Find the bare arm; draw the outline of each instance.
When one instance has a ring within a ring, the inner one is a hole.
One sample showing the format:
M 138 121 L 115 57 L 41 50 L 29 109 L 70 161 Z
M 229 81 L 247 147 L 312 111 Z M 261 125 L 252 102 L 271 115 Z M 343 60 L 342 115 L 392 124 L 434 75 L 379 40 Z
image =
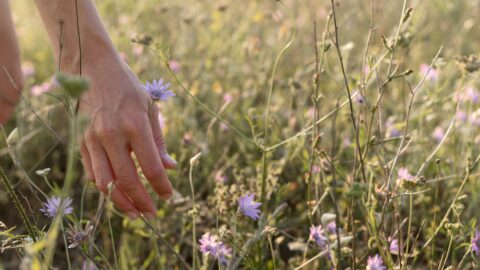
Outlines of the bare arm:
M 19 98 L 19 94 L 18 91 L 22 89 L 22 75 L 20 61 L 20 55 L 11 17 L 8 2 L 8 0 L 0 0 L 0 124 L 5 123 L 9 118 Z
M 56 0 L 35 0 L 48 33 L 58 61 L 60 54 L 60 35 L 64 40 L 61 61 L 62 72 L 79 74 L 81 64 L 82 74 L 91 79 L 91 88 L 82 98 L 79 109 L 91 117 L 91 124 L 85 133 L 81 147 L 82 160 L 90 178 L 95 180 L 97 188 L 104 193 L 108 193 L 108 184 L 114 182 L 116 187 L 111 196 L 113 202 L 121 209 L 133 218 L 142 212 L 148 218 L 154 214 L 155 208 L 153 201 L 140 181 L 131 155 L 132 151 L 139 161 L 142 170 L 152 187 L 161 198 L 168 198 L 172 193 L 172 188 L 164 168 L 175 168 L 176 162 L 168 156 L 158 121 L 158 109 L 142 89 L 138 80 L 131 70 L 121 61 L 109 37 L 91 0 Z M 76 3 L 78 7 L 78 30 L 77 27 L 77 16 Z

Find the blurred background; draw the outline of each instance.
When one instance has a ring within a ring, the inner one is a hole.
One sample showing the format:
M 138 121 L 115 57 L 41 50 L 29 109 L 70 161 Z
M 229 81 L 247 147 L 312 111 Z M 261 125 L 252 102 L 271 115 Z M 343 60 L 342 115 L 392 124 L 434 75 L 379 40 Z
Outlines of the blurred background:
M 158 54 L 144 46 L 155 44 L 168 57 L 170 66 L 178 78 L 195 96 L 241 131 L 261 143 L 263 139 L 265 107 L 274 60 L 296 30 L 295 40 L 280 61 L 275 75 L 268 145 L 275 145 L 296 134 L 312 124 L 314 112 L 312 98 L 314 86 L 312 80 L 315 70 L 315 45 L 323 49 L 322 37 L 331 7 L 329 1 L 283 1 L 295 18 L 290 18 L 289 11 L 275 1 L 206 1 L 98 0 L 96 4 L 106 26 L 121 56 L 132 68 L 142 82 L 160 78 L 173 83 L 171 88 L 177 96 L 160 104 L 160 119 L 170 153 L 179 163 L 178 170 L 169 173 L 176 191 L 174 198 L 167 203 L 158 201 L 158 228 L 184 257 L 191 260 L 191 218 L 188 213 L 192 206 L 188 176 L 190 158 L 197 153 L 203 153 L 193 175 L 199 212 L 197 235 L 230 225 L 238 197 L 248 191 L 260 194 L 261 164 L 262 152 L 203 111 L 174 81 Z M 402 26 L 393 63 L 400 73 L 411 69 L 414 73 L 389 83 L 372 119 L 372 106 L 377 103 L 379 85 L 385 80 L 390 57 L 380 60 L 386 49 L 382 36 L 391 42 L 395 37 L 404 1 L 375 0 L 372 14 L 371 1 L 340 0 L 336 7 L 340 46 L 352 92 L 361 92 L 354 101 L 362 142 L 367 143 L 373 136 L 387 140 L 365 156 L 369 176 L 380 194 L 388 176 L 381 167 L 395 157 L 405 123 L 410 95 L 409 88 L 415 88 L 442 45 L 443 49 L 413 102 L 408 131 L 408 149 L 400 156 L 397 167 L 406 167 L 414 174 L 440 142 L 441 148 L 422 174 L 428 182 L 421 196 L 415 196 L 414 229 L 422 242 L 431 234 L 433 217 L 438 221 L 448 207 L 460 183 L 467 159 L 478 154 L 480 119 L 478 108 L 479 73 L 465 71 L 462 57 L 480 53 L 480 2 L 476 0 L 441 1 L 406 1 L 413 8 L 410 19 Z M 49 221 L 38 212 L 42 201 L 26 180 L 24 172 L 48 194 L 48 187 L 35 171 L 50 167 L 49 180 L 60 187 L 65 173 L 66 146 L 44 126 L 49 125 L 62 139 L 68 135 L 68 119 L 63 105 L 46 93 L 55 91 L 52 77 L 56 71 L 56 64 L 40 19 L 32 1 L 16 0 L 11 3 L 22 53 L 22 64 L 26 81 L 23 102 L 18 106 L 16 116 L 5 128 L 8 135 L 16 128 L 17 138 L 9 149 L 4 139 L 0 139 L 0 165 L 14 182 L 28 215 L 41 230 Z M 314 197 L 318 198 L 332 179 L 332 162 L 337 173 L 334 189 L 342 227 L 348 230 L 347 217 L 352 214 L 358 221 L 356 234 L 359 260 L 371 252 L 367 244 L 369 236 L 360 208 L 371 209 L 366 203 L 357 209 L 350 209 L 350 200 L 344 196 L 350 190 L 355 157 L 355 139 L 348 109 L 346 105 L 319 125 L 320 140 L 316 151 L 329 154 L 314 161 L 315 172 L 310 169 L 311 132 L 278 147 L 268 155 L 267 209 L 272 212 L 284 202 L 288 206 L 274 222 L 280 233 L 274 240 L 278 268 L 291 269 L 302 261 L 302 253 L 290 248 L 289 243 L 307 240 L 309 223 L 306 213 L 306 195 L 305 174 L 310 171 L 315 175 Z M 171 269 L 175 265 L 167 252 L 157 252 L 149 231 L 141 221 L 131 221 L 116 213 L 113 220 L 121 266 L 126 269 Z M 319 79 L 319 117 L 326 116 L 347 98 L 336 49 L 327 33 L 324 60 Z M 458 263 L 465 252 L 461 245 L 469 242 L 480 202 L 478 177 L 475 173 L 464 189 L 468 197 L 459 216 L 465 226 L 463 236 L 456 237 L 447 265 Z M 72 195 L 75 209 L 86 219 L 94 219 L 99 199 L 96 190 L 80 172 Z M 20 235 L 25 232 L 21 221 L 4 189 L 0 189 L 0 221 Z M 416 254 L 415 265 L 435 265 L 450 239 L 442 232 L 437 244 L 438 254 L 427 252 Z M 0 255 L 0 268 L 15 269 L 21 264 L 24 253 L 17 249 L 6 249 Z M 101 219 L 96 239 L 107 256 L 113 252 L 105 219 Z M 242 241 L 248 238 L 255 225 L 242 219 L 238 225 Z M 273 269 L 271 257 L 262 259 L 252 254 L 255 269 Z M 333 211 L 334 203 L 327 198 L 313 217 L 317 224 L 322 213 Z M 59 248 L 55 265 L 65 270 L 64 249 Z M 75 269 L 82 266 L 82 256 L 74 251 L 70 254 Z M 366 62 L 364 57 L 372 17 L 373 24 Z M 454 118 L 456 122 L 445 141 L 441 141 Z M 406 218 L 406 205 L 399 204 L 397 211 Z M 471 98 L 459 103 L 459 94 Z M 317 29 L 317 45 L 314 40 L 314 21 Z M 364 88 L 361 83 L 367 76 L 369 80 Z M 393 214 L 386 218 L 392 224 Z M 318 263 L 310 269 L 321 269 Z M 345 267 L 351 263 L 346 258 Z

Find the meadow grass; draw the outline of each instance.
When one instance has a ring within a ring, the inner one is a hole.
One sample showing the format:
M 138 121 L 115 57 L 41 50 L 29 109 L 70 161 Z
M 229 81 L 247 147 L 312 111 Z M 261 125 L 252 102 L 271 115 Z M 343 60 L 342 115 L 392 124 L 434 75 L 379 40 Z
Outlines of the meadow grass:
M 155 219 L 130 219 L 112 205 L 107 194 L 100 194 L 81 168 L 77 142 L 89 120 L 75 112 L 76 96 L 69 95 L 70 84 L 57 86 L 52 79 L 58 71 L 44 32 L 37 30 L 40 21 L 30 1 L 13 1 L 14 18 L 22 48 L 26 85 L 14 119 L 0 130 L 0 269 L 366 269 L 477 269 L 480 252 L 480 233 L 476 232 L 479 203 L 480 117 L 480 33 L 477 26 L 480 21 L 480 4 L 477 0 L 385 1 L 210 1 L 161 1 L 103 0 L 96 3 L 112 38 L 122 56 L 143 82 L 161 78 L 171 83 L 176 96 L 158 104 L 161 112 L 160 120 L 170 153 L 178 162 L 178 170 L 168 172 L 176 192 L 170 200 L 163 202 L 148 188 L 158 207 Z M 54 196 L 58 199 L 55 214 L 48 216 L 43 204 Z M 71 82 L 84 85 L 75 77 L 66 77 Z M 252 195 L 261 206 L 249 201 L 247 195 Z M 207 244 L 215 248 L 206 253 Z M 147 183 L 139 169 L 142 182 Z

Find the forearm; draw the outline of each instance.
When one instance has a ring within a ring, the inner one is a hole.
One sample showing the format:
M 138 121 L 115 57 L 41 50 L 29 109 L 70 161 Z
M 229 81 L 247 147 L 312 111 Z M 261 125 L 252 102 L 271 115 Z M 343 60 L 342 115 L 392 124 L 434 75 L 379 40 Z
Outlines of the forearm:
M 48 33 L 50 41 L 55 53 L 56 60 L 60 61 L 62 71 L 70 73 L 79 74 L 81 65 L 83 74 L 89 74 L 89 64 L 94 62 L 99 63 L 101 59 L 109 59 L 109 61 L 117 61 L 118 57 L 113 44 L 109 37 L 93 3 L 91 0 L 35 0 L 37 6 Z M 78 14 L 78 28 L 77 25 L 77 12 Z
M 17 41 L 10 13 L 9 5 L 7 0 L 0 0 L 0 104 L 7 103 L 11 105 L 15 104 L 18 100 L 19 95 L 18 90 L 21 90 L 22 86 L 22 75 L 20 63 L 20 55 Z

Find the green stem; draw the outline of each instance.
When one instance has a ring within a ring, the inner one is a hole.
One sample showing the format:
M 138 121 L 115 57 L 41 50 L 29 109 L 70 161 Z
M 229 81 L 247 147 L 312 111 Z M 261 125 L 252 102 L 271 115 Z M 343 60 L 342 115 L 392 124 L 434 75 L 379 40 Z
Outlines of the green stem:
M 114 258 L 115 265 L 116 269 L 119 269 L 117 256 L 116 253 L 116 247 L 114 238 L 113 231 L 111 224 L 111 214 L 112 216 L 111 210 L 111 206 L 109 206 L 108 209 L 108 215 L 107 213 L 108 219 L 108 224 L 110 236 L 112 244 L 112 250 Z M 109 187 L 108 200 L 110 203 L 111 195 L 111 191 Z M 114 186 L 111 187 L 115 188 Z
M 276 266 L 275 255 L 273 246 L 271 236 L 269 236 L 268 239 L 269 244 L 272 258 L 273 265 L 273 269 L 276 270 Z
M 26 214 L 25 210 L 20 203 L 20 202 L 8 178 L 1 167 L 0 168 L 0 175 L 6 188 L 12 199 L 15 206 L 20 214 L 22 220 L 26 227 L 27 231 L 29 235 L 35 243 L 37 240 L 37 238 L 34 230 Z
M 191 162 L 189 170 L 189 181 L 191 190 L 192 198 L 192 228 L 192 257 L 193 255 L 192 262 L 192 269 L 196 270 L 197 258 L 197 250 L 196 243 L 197 239 L 196 232 L 196 220 L 197 208 L 196 210 L 195 192 L 193 182 L 193 170 L 194 164 Z
M 265 210 L 267 209 L 266 198 L 266 190 L 267 168 L 268 165 L 267 160 L 267 155 L 269 132 L 270 110 L 273 91 L 275 85 L 274 81 L 278 65 L 281 58 L 292 44 L 295 38 L 296 32 L 295 26 L 294 28 L 293 26 L 292 35 L 288 42 L 282 49 L 275 59 L 270 80 L 270 86 L 267 97 L 267 102 L 265 111 L 264 130 L 264 136 L 262 162 L 263 171 L 262 169 L 261 195 L 261 201 Z M 295 22 L 295 18 L 293 14 L 289 8 L 281 1 L 276 1 L 286 9 L 290 16 L 292 22 Z

